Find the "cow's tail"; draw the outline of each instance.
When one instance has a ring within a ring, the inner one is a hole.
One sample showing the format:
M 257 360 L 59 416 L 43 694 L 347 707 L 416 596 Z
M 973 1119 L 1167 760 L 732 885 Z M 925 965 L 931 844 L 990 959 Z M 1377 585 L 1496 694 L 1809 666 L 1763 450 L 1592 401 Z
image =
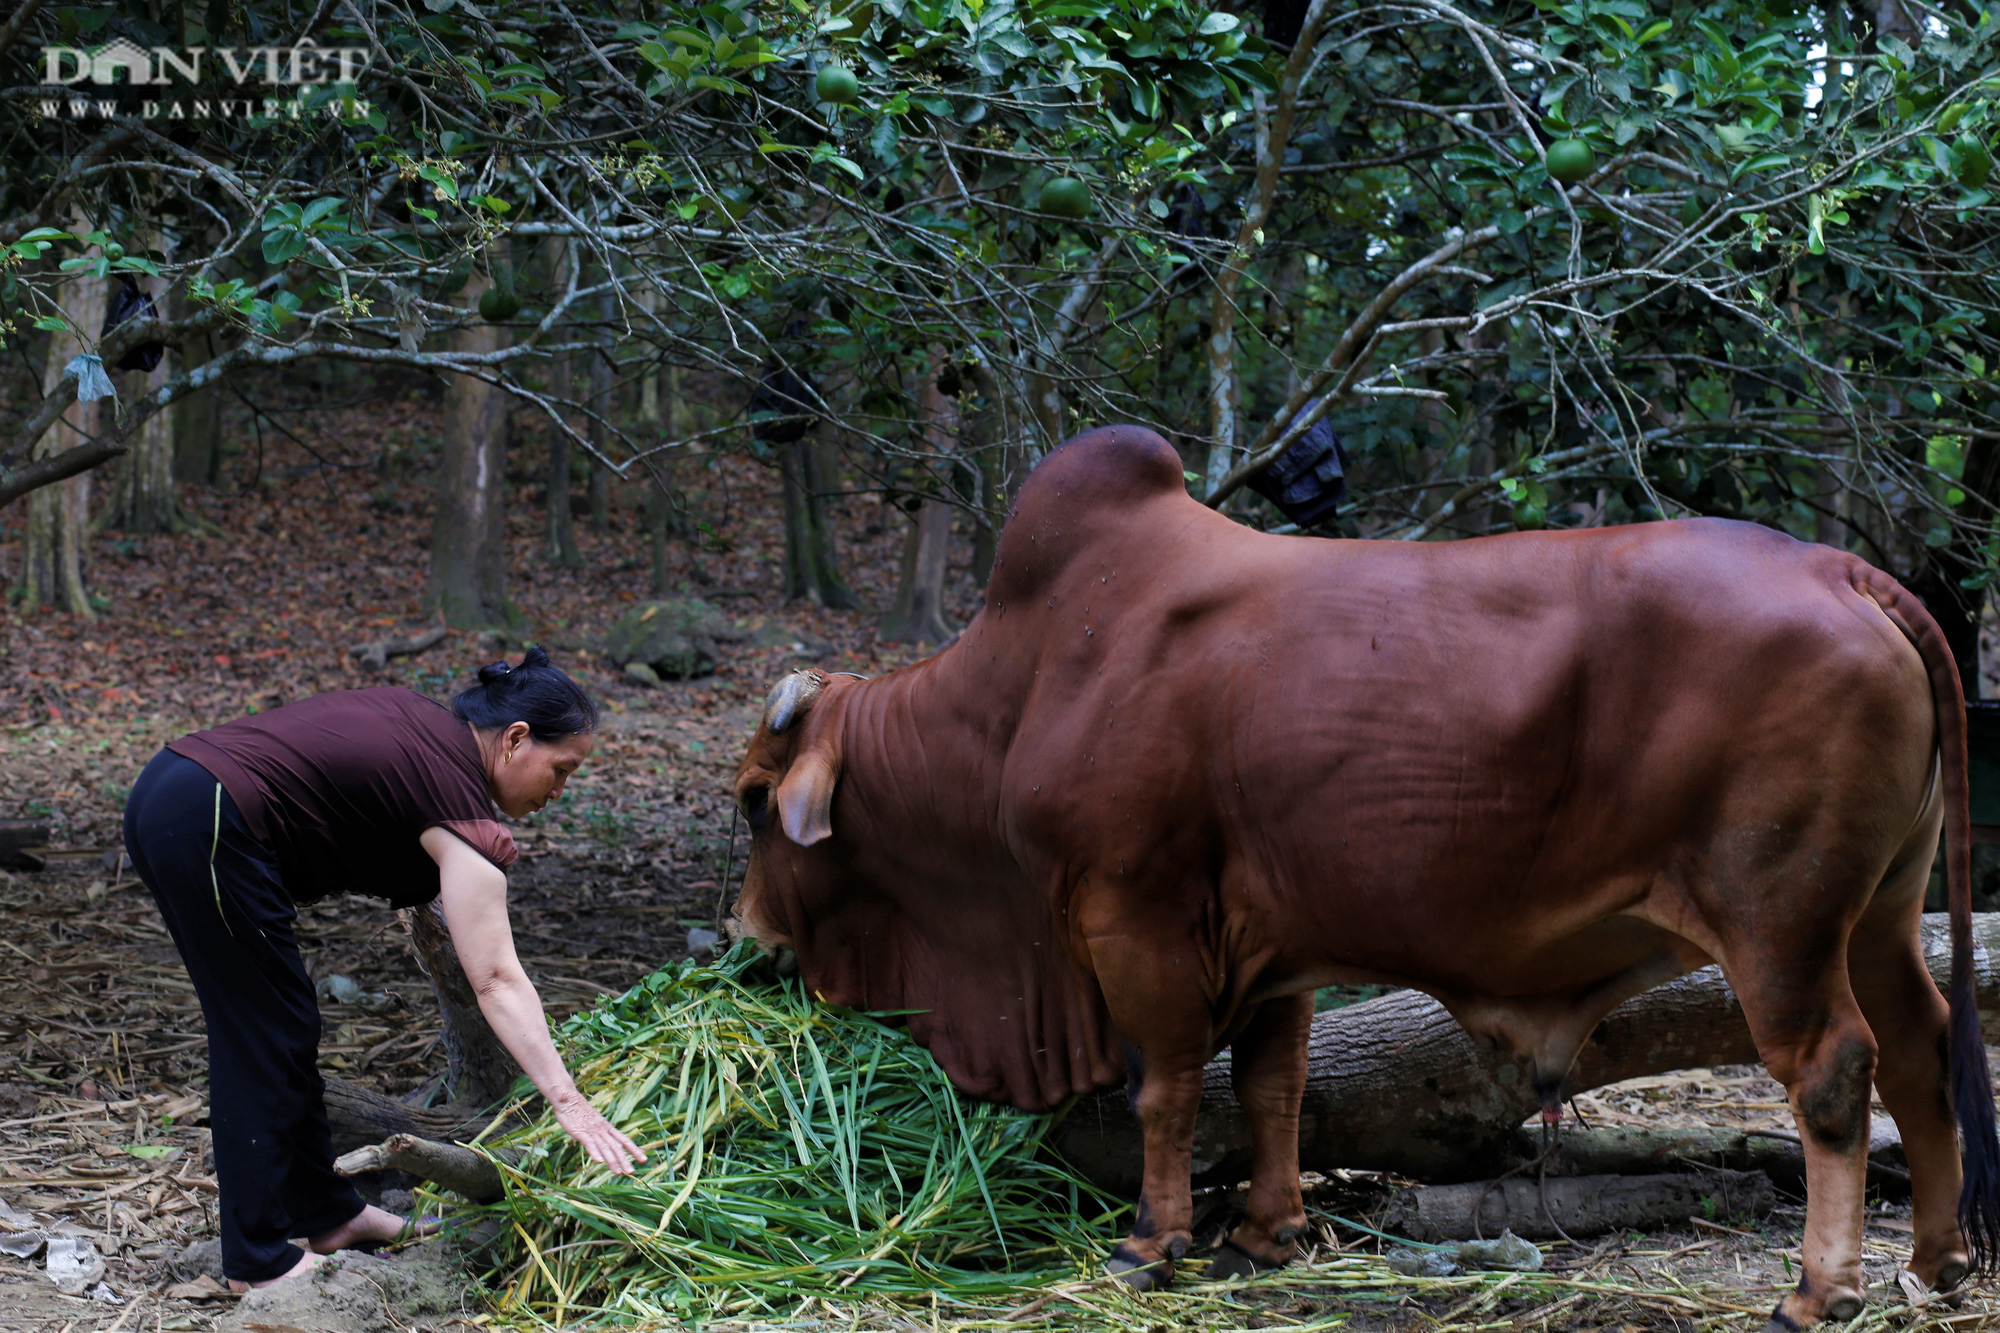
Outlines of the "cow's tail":
M 1949 986 L 1948 1055 L 1950 1094 L 1962 1139 L 1964 1172 L 1958 1218 L 1977 1270 L 1992 1271 L 2000 1257 L 2000 1135 L 1996 1135 L 1996 1111 L 1978 1010 L 1972 940 L 1968 750 L 1963 688 L 1956 661 L 1940 628 L 1920 601 L 1889 577 L 1870 568 L 1864 591 L 1894 620 L 1920 653 L 1930 678 L 1936 714 L 1945 809 L 1944 831 L 1952 956 Z

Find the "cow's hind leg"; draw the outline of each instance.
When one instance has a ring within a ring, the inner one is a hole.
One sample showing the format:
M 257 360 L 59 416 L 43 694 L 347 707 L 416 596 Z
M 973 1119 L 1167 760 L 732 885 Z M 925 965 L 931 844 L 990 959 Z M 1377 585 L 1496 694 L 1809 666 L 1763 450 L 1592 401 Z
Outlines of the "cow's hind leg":
M 1879 889 L 1849 941 L 1848 969 L 1855 996 L 1880 1046 L 1875 1084 L 1901 1135 L 1911 1174 L 1914 1212 L 1911 1272 L 1934 1290 L 1950 1290 L 1966 1275 L 1971 1263 L 1957 1217 L 1962 1170 L 1948 1089 L 1946 1052 L 1947 1006 L 1925 965 L 1918 928 L 1935 836 L 1935 821 L 1929 821 Z
M 1769 1326 L 1772 1331 L 1805 1328 L 1823 1319 L 1845 1321 L 1859 1313 L 1863 1305 L 1861 1255 L 1871 1079 L 1876 1059 L 1876 1044 L 1850 989 L 1836 928 L 1781 936 L 1775 946 L 1731 956 L 1726 967 L 1765 1065 L 1785 1087 L 1799 1129 L 1807 1175 L 1807 1218 L 1801 1249 L 1802 1274 L 1796 1288 L 1774 1309 Z
M 1210 1277 L 1245 1275 L 1284 1264 L 1293 1257 L 1305 1220 L 1299 1183 L 1298 1138 L 1300 1108 L 1306 1078 L 1307 1052 L 1314 997 L 1310 991 L 1266 1001 L 1232 1043 L 1232 1082 L 1249 1122 L 1252 1139 L 1252 1177 L 1246 1216 L 1230 1235 L 1210 1267 Z

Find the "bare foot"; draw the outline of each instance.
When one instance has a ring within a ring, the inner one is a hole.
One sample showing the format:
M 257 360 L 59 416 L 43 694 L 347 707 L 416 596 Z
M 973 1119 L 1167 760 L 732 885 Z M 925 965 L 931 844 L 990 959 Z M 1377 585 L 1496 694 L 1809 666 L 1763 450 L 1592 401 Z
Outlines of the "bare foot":
M 324 1261 L 321 1254 L 308 1252 L 302 1254 L 298 1262 L 286 1272 L 271 1278 L 247 1282 L 231 1279 L 227 1282 L 230 1290 L 239 1294 L 254 1288 L 268 1287 L 312 1270 Z
M 441 1225 L 435 1218 L 423 1218 L 413 1228 L 407 1219 L 369 1204 L 350 1221 L 332 1230 L 310 1238 L 312 1249 L 320 1255 L 326 1255 L 357 1244 L 386 1243 L 435 1233 Z

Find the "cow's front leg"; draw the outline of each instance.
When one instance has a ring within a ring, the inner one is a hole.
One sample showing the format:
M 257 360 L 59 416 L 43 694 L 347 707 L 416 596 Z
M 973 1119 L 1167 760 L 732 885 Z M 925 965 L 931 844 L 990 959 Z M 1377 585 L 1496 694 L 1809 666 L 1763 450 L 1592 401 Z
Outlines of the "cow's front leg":
M 1294 1256 L 1305 1222 L 1298 1170 L 1298 1131 L 1314 997 L 1310 991 L 1265 1002 L 1232 1044 L 1231 1068 L 1234 1091 L 1249 1120 L 1252 1140 L 1252 1175 L 1246 1217 L 1228 1238 L 1208 1271 L 1212 1278 L 1246 1275 L 1285 1264 Z
M 1131 1101 L 1143 1129 L 1144 1151 L 1143 1185 L 1131 1234 L 1114 1248 L 1106 1267 L 1140 1292 L 1155 1289 L 1170 1281 L 1191 1240 L 1192 1210 L 1190 1183 L 1193 1133 L 1201 1096 L 1203 1063 L 1200 1059 L 1151 1062 L 1137 1049 L 1132 1054 Z

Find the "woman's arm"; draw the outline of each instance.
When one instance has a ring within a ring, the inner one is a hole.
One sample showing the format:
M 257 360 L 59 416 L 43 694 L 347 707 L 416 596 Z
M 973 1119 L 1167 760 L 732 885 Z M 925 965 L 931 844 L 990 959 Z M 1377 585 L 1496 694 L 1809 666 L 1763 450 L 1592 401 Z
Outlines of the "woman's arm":
M 463 841 L 439 826 L 422 833 L 420 843 L 440 867 L 441 901 L 454 948 L 491 1029 L 548 1102 L 565 1131 L 582 1145 L 592 1160 L 619 1174 L 630 1174 L 632 1161 L 645 1161 L 645 1153 L 603 1117 L 581 1096 L 553 1044 L 539 996 L 517 960 L 506 909 L 506 875 Z

